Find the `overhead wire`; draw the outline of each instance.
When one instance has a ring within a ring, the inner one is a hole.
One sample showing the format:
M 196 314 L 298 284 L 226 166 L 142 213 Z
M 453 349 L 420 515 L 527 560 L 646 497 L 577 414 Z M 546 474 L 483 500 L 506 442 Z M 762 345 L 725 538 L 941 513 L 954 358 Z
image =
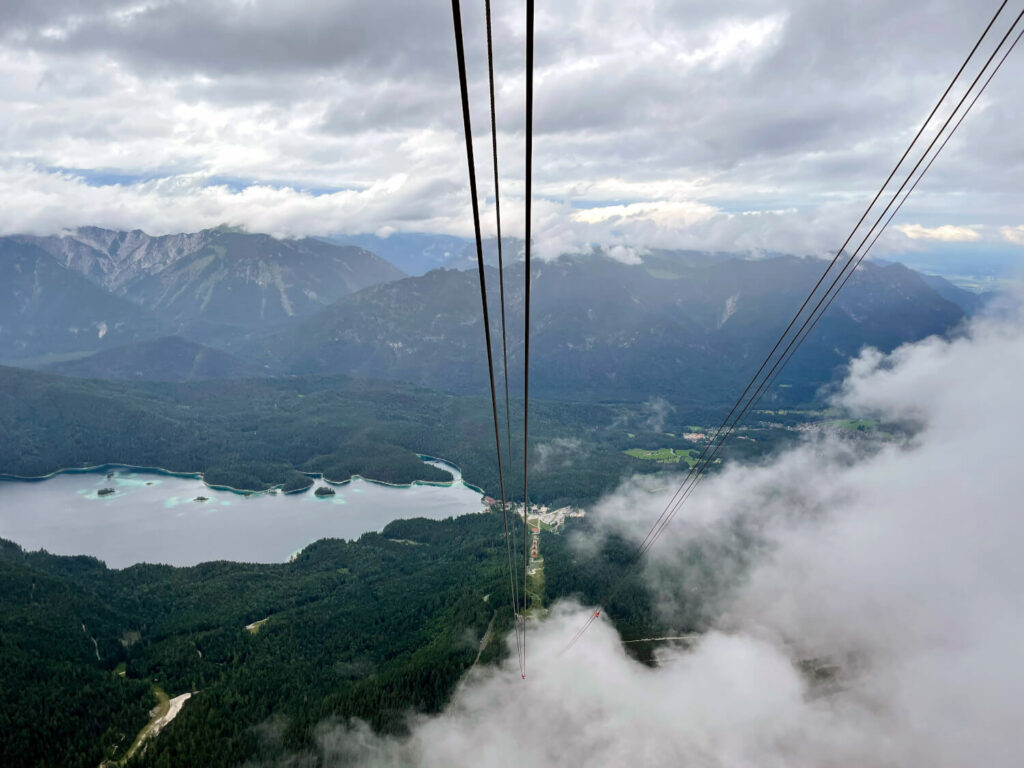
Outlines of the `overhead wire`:
M 924 177 L 988 86 L 1010 54 L 1024 35 L 1023 27 L 1006 50 L 960 117 L 902 199 L 862 253 L 853 268 L 845 277 L 823 308 L 817 315 L 804 335 L 804 340 L 812 332 L 820 319 L 867 255 L 896 215 Z M 793 350 L 769 383 L 769 390 L 784 368 L 802 344 L 802 339 Z
M 959 111 L 1003 47 L 1024 15 L 1023 9 L 1008 29 L 952 111 L 943 123 L 893 196 L 817 303 L 756 390 L 719 440 L 712 454 L 702 463 L 693 465 L 697 470 L 696 478 L 691 484 L 684 496 L 677 500 L 671 513 L 660 523 L 659 528 L 643 550 L 649 549 L 665 529 L 688 498 L 709 464 L 714 460 L 725 441 L 748 410 L 759 401 L 769 383 L 775 378 L 806 338 L 813 326 L 832 302 L 839 291 L 862 261 L 867 252 L 862 250 L 891 208 Z M 947 137 L 951 137 L 977 99 L 975 98 Z M 991 80 L 991 75 L 977 94 L 978 97 Z M 891 218 L 878 231 L 876 238 L 888 225 Z M 1004 59 L 990 72 L 993 77 Z M 1012 45 L 1006 50 L 1006 54 L 1013 49 Z
M 497 135 L 491 0 L 485 0 L 485 12 L 491 135 L 493 167 L 495 213 L 498 267 L 503 369 L 506 427 L 506 442 L 508 462 L 511 470 L 512 453 L 511 432 L 511 410 L 510 406 L 506 311 L 500 202 L 499 169 Z M 506 524 L 506 537 L 511 543 L 511 552 L 509 558 L 514 604 L 520 605 L 518 594 L 518 555 L 515 536 L 511 534 Z M 518 611 L 514 617 L 517 635 L 519 631 L 518 623 L 523 617 Z
M 510 584 L 510 597 L 514 618 L 519 613 L 514 596 L 515 592 L 503 467 L 490 326 L 487 297 L 479 208 L 473 147 L 473 140 L 463 37 L 461 9 L 459 0 L 452 0 L 452 8 L 460 86 L 469 181 L 475 237 L 490 390 L 502 512 L 504 517 L 506 551 L 508 559 Z M 521 642 L 519 629 L 516 621 L 516 640 L 521 670 L 525 678 L 525 643 Z
M 840 258 L 842 254 L 877 202 L 936 114 L 1007 4 L 1008 0 L 1002 0 L 1000 5 L 917 132 L 857 222 L 782 333 L 722 422 L 711 442 L 715 441 L 773 358 L 808 305 Z M 696 468 L 705 455 L 703 451 L 701 457 L 692 465 L 685 479 L 653 524 L 638 548 L 641 553 L 653 535 L 694 474 Z
M 528 463 L 529 441 L 528 431 L 529 415 L 530 330 L 531 266 L 532 214 L 533 118 L 534 52 L 534 25 L 535 17 L 534 0 L 526 0 L 526 66 L 525 169 L 525 222 L 524 267 L 525 277 L 524 300 L 524 408 L 523 459 L 523 542 L 524 549 L 523 598 L 524 617 L 523 632 L 524 665 L 523 676 L 525 680 L 525 661 L 526 633 L 525 612 L 527 600 L 528 557 L 528 516 L 529 506 L 528 483 Z
M 780 337 L 697 460 L 637 548 L 630 565 L 635 564 L 656 542 L 703 477 L 707 468 L 714 460 L 722 445 L 751 406 L 759 400 L 767 382 L 773 382 L 792 356 L 892 219 L 920 181 L 949 139 L 955 132 L 1019 40 L 1020 33 L 1007 50 L 920 175 L 878 232 L 866 250 L 860 251 L 892 206 L 1001 49 L 1024 14 L 1022 10 L 989 57 L 958 103 L 878 218 L 763 379 L 762 374 L 829 274 L 923 133 L 986 37 L 1007 3 L 1003 0 L 937 103 L 871 202 Z M 565 650 L 570 649 L 599 617 L 599 612 L 594 612 L 566 645 Z M 759 378 L 761 382 L 736 416 L 737 411 Z M 860 252 L 860 257 L 848 273 L 847 269 Z

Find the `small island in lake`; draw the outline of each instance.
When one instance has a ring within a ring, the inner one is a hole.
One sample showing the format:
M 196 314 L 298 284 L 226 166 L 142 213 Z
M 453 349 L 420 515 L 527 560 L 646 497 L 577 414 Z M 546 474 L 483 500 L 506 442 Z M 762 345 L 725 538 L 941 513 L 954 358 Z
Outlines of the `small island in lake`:
M 198 502 L 205 502 L 209 500 L 208 497 L 202 496 L 198 496 L 193 499 L 193 501 Z
M 326 486 L 317 487 L 314 493 L 316 496 L 321 497 L 331 496 L 335 495 L 335 490 L 332 488 Z
M 115 493 L 115 489 L 107 487 L 105 488 L 101 488 L 97 493 L 98 496 L 106 496 Z

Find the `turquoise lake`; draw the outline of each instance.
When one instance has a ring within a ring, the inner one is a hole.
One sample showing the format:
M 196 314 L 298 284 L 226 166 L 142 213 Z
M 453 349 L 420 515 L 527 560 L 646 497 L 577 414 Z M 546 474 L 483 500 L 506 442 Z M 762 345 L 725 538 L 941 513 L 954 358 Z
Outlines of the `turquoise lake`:
M 451 485 L 388 486 L 357 478 L 343 484 L 329 484 L 317 479 L 313 488 L 299 494 L 242 494 L 212 489 L 198 478 L 167 475 L 120 467 L 85 473 L 62 473 L 41 481 L 0 481 L 0 536 L 30 550 L 43 549 L 59 555 L 94 555 L 116 569 L 143 562 L 188 566 L 207 561 L 282 562 L 315 540 L 327 537 L 353 539 L 367 531 L 378 531 L 394 519 L 421 517 L 436 519 L 483 511 L 481 491 L 464 484 L 458 469 L 444 462 L 429 461 L 454 474 Z M 314 488 L 328 484 L 336 495 L 316 498 Z M 111 495 L 98 495 L 103 488 L 115 489 Z

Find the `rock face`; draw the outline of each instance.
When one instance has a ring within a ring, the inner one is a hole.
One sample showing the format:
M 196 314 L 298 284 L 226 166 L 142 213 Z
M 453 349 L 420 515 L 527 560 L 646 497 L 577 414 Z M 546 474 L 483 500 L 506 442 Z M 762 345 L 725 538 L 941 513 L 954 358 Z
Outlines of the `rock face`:
M 51 255 L 59 264 L 115 294 L 151 310 L 172 329 L 199 338 L 214 338 L 228 330 L 258 328 L 321 309 L 347 293 L 405 276 L 403 272 L 375 254 L 355 246 L 341 246 L 314 239 L 286 240 L 220 228 L 193 233 L 152 237 L 140 231 L 121 232 L 88 227 L 49 237 L 21 236 L 9 239 L 36 246 Z
M 27 236 L 19 239 L 34 244 L 47 251 L 66 267 L 82 274 L 111 291 L 119 292 L 142 276 L 157 273 L 179 259 L 190 255 L 203 248 L 209 238 L 207 231 L 158 237 L 152 237 L 139 230 L 127 232 L 91 227 L 83 227 L 65 232 L 58 236 L 44 237 Z

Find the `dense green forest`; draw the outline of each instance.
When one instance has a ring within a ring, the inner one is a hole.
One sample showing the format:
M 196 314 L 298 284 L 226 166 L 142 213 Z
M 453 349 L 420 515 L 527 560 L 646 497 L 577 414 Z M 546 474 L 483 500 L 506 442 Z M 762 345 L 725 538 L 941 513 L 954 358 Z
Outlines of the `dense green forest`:
M 308 547 L 292 562 L 277 565 L 213 562 L 187 568 L 145 565 L 110 571 L 97 559 L 25 552 L 11 542 L 0 542 L 0 765 L 94 767 L 122 757 L 148 718 L 157 684 L 170 695 L 194 692 L 172 724 L 130 761 L 130 766 L 235 766 L 250 760 L 275 760 L 309 753 L 318 722 L 359 717 L 380 733 L 403 733 L 411 713 L 439 712 L 468 668 L 506 658 L 505 634 L 511 626 L 500 516 L 486 513 L 439 521 L 416 519 L 394 522 L 355 541 L 323 540 Z M 674 595 L 675 613 L 666 613 L 634 559 L 636 545 L 616 536 L 595 537 L 592 519 L 569 520 L 560 533 L 542 532 L 545 604 L 566 597 L 601 606 L 625 640 L 703 630 L 714 612 L 716 595 L 726 595 L 757 544 L 735 528 L 707 538 L 683 554 L 685 576 Z M 655 644 L 630 644 L 629 653 L 651 662 Z M 493 642 L 480 644 L 489 625 L 494 629 Z M 581 535 L 600 546 L 573 546 Z
M 59 469 L 117 463 L 203 473 L 208 483 L 259 491 L 279 484 L 289 491 L 310 485 L 306 472 L 323 472 L 328 479 L 343 480 L 354 474 L 394 483 L 449 479 L 448 474 L 417 459 L 418 453 L 440 456 L 461 466 L 467 480 L 497 497 L 498 483 L 489 399 L 452 396 L 410 385 L 341 376 L 213 381 L 189 383 L 119 382 L 76 379 L 0 366 L 0 474 L 43 476 Z M 624 477 L 637 472 L 677 471 L 678 465 L 644 460 L 623 452 L 630 449 L 686 451 L 703 444 L 685 440 L 681 434 L 719 421 L 724 414 L 711 410 L 683 412 L 664 404 L 585 404 L 535 400 L 530 403 L 531 454 L 530 490 L 533 501 L 588 503 L 616 486 Z M 763 411 L 752 419 L 745 440 L 732 441 L 723 456 L 746 457 L 763 454 L 795 436 L 793 427 L 818 415 L 793 410 L 783 415 Z M 514 455 L 506 477 L 511 497 L 521 488 L 521 461 Z M 521 403 L 513 403 L 513 424 L 518 425 Z M 512 445 L 521 444 L 517 426 L 513 428 Z
M 130 762 L 132 766 L 227 766 L 304 754 L 317 724 L 332 718 L 360 717 L 380 732 L 401 733 L 411 712 L 437 712 L 473 663 L 492 663 L 507 653 L 502 639 L 509 624 L 500 517 L 483 513 L 446 521 L 400 520 L 352 542 L 325 539 L 308 547 L 291 563 L 273 565 L 215 562 L 189 568 L 143 565 L 113 571 L 94 558 L 31 553 L 0 539 L 0 765 L 91 767 L 123 759 L 160 694 L 193 693 L 175 721 Z M 0 473 L 38 477 L 61 468 L 120 463 L 204 473 L 208 482 L 247 489 L 306 487 L 310 471 L 338 480 L 357 474 L 392 482 L 447 479 L 449 475 L 420 461 L 418 453 L 440 456 L 461 465 L 467 481 L 498 494 L 489 400 L 452 396 L 408 385 L 338 376 L 178 383 L 93 381 L 0 367 Z M 633 473 L 679 473 L 699 453 L 720 413 L 679 411 L 666 404 L 582 404 L 531 402 L 531 502 L 588 504 Z M 705 606 L 680 601 L 678 616 L 664 616 L 632 565 L 633 545 L 611 536 L 598 549 L 571 546 L 593 523 L 571 520 L 562 534 L 543 532 L 545 603 L 566 596 L 601 605 L 627 639 L 663 629 L 684 632 L 703 627 Z M 806 411 L 758 411 L 722 458 L 757 458 L 794 439 L 808 422 L 834 420 L 840 429 L 864 430 L 865 422 L 840 421 L 836 414 Z M 712 577 L 704 551 L 688 554 L 695 579 Z M 514 498 L 520 487 L 520 462 L 513 460 L 505 484 Z M 482 650 L 480 641 L 491 624 L 497 640 Z M 651 647 L 630 645 L 637 657 L 650 658 Z
M 154 704 L 152 686 L 158 684 L 170 695 L 195 692 L 172 724 L 130 763 L 143 766 L 231 766 L 249 759 L 299 752 L 309 745 L 315 724 L 329 717 L 359 717 L 381 732 L 402 732 L 410 712 L 435 712 L 447 701 L 454 685 L 476 661 L 486 629 L 492 621 L 496 640 L 485 648 L 478 663 L 491 663 L 506 654 L 501 638 L 510 625 L 500 518 L 481 513 L 443 521 L 401 520 L 355 541 L 323 540 L 309 547 L 293 562 L 277 565 L 213 562 L 190 568 L 144 565 L 110 571 L 98 559 L 25 552 L 12 543 L 0 541 L 0 765 L 96 767 L 102 760 L 122 757 Z

